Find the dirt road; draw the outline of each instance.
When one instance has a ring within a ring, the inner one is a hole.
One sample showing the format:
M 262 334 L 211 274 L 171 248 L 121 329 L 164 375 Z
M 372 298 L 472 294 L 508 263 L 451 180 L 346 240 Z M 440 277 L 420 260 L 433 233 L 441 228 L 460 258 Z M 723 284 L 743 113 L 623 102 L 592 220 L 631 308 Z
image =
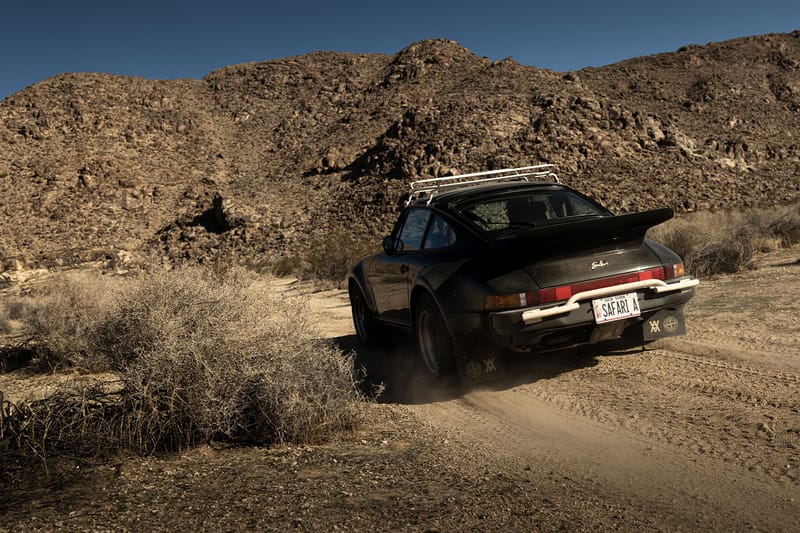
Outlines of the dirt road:
M 399 339 L 395 348 L 374 357 L 372 363 L 388 386 L 387 397 L 397 409 L 408 409 L 428 431 L 444 439 L 471 468 L 500 470 L 510 476 L 567 483 L 576 489 L 559 504 L 580 511 L 581 503 L 573 498 L 580 493 L 626 511 L 621 523 L 631 519 L 666 529 L 693 528 L 791 530 L 800 528 L 800 321 L 796 320 L 800 290 L 800 267 L 797 249 L 763 257 L 757 270 L 704 282 L 689 310 L 690 331 L 688 336 L 664 341 L 645 351 L 552 354 L 535 358 L 521 356 L 512 362 L 505 380 L 490 390 L 468 392 L 442 389 L 403 365 L 409 348 Z M 352 332 L 343 292 L 314 294 L 311 305 L 326 318 L 320 322 L 327 335 L 347 339 Z

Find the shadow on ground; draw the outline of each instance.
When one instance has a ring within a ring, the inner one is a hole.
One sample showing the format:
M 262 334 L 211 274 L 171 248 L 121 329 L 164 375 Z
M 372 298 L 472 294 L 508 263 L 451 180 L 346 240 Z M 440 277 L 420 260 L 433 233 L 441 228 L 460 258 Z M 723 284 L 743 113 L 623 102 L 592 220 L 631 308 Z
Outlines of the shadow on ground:
M 4 373 L 23 368 L 31 369 L 31 373 L 43 373 L 46 369 L 31 365 L 36 353 L 34 348 L 24 344 L 20 344 L 0 346 L 0 373 Z
M 430 375 L 417 355 L 410 336 L 391 332 L 375 346 L 363 346 L 354 334 L 331 339 L 343 350 L 355 353 L 355 362 L 363 371 L 362 391 L 369 397 L 375 397 L 381 403 L 419 404 L 450 400 L 461 396 L 474 389 L 503 390 L 555 377 L 562 374 L 596 365 L 598 356 L 625 355 L 640 352 L 642 348 L 633 348 L 612 344 L 591 346 L 539 353 L 518 353 L 510 352 L 503 354 L 504 373 L 492 381 L 466 387 L 455 377 L 445 380 L 435 378 Z

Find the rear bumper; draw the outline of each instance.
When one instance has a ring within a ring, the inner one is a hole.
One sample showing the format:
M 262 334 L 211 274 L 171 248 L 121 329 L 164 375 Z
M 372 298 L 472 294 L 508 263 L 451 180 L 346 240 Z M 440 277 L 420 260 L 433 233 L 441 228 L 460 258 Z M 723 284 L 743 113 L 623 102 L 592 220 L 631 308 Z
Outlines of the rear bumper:
M 662 310 L 673 310 L 682 317 L 682 308 L 693 297 L 698 281 L 692 278 L 685 278 L 670 284 L 660 280 L 646 280 L 580 293 L 572 296 L 570 300 L 546 307 L 535 307 L 491 313 L 484 317 L 484 331 L 488 328 L 491 345 L 512 347 L 537 346 L 558 346 L 591 342 L 593 332 L 597 329 L 591 302 L 593 298 L 637 292 L 641 316 L 620 321 L 620 334 L 641 330 L 643 322 L 649 319 Z
M 579 310 L 582 302 L 597 298 L 622 294 L 635 291 L 644 290 L 653 291 L 657 294 L 661 294 L 681 292 L 696 287 L 699 283 L 697 279 L 686 278 L 670 284 L 658 279 L 639 281 L 577 293 L 570 298 L 567 302 L 543 308 L 533 308 L 521 311 L 522 322 L 527 325 L 539 323 L 546 318 L 561 315 L 572 311 Z

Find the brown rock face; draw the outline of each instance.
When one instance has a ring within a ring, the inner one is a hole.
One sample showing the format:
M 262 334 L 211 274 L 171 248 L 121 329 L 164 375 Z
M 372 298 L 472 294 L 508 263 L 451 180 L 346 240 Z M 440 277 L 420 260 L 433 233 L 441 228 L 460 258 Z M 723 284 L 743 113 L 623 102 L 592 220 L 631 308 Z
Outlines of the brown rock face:
M 556 163 L 563 181 L 622 211 L 668 205 L 677 209 L 769 205 L 796 200 L 800 194 L 800 31 L 685 47 L 678 51 L 565 74 L 520 65 L 509 59 L 493 63 L 448 40 L 416 42 L 394 56 L 317 53 L 274 61 L 225 67 L 199 80 L 153 81 L 99 74 L 66 74 L 49 79 L 0 101 L 0 247 L 3 264 L 16 260 L 34 266 L 62 263 L 68 258 L 115 256 L 119 250 L 158 254 L 170 261 L 203 260 L 231 253 L 262 258 L 294 250 L 312 233 L 341 231 L 372 236 L 388 230 L 400 195 L 412 179 L 540 162 Z

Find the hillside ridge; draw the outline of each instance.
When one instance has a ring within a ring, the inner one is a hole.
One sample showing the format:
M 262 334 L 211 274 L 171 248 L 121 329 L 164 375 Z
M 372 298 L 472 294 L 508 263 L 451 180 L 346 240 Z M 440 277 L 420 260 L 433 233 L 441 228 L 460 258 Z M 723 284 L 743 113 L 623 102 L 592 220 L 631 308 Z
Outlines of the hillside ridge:
M 412 179 L 543 162 L 556 163 L 562 180 L 621 212 L 665 206 L 684 211 L 783 204 L 800 198 L 800 145 L 795 133 L 800 129 L 800 31 L 682 47 L 676 51 L 565 73 L 521 65 L 510 58 L 492 62 L 447 39 L 419 41 L 392 55 L 319 52 L 277 60 L 222 67 L 201 79 L 158 81 L 104 74 L 61 74 L 0 100 L 0 270 L 73 264 L 93 260 L 125 262 L 136 255 L 167 264 L 232 256 L 266 262 L 305 247 L 313 235 L 323 239 L 345 234 L 376 240 L 390 228 L 398 198 Z

